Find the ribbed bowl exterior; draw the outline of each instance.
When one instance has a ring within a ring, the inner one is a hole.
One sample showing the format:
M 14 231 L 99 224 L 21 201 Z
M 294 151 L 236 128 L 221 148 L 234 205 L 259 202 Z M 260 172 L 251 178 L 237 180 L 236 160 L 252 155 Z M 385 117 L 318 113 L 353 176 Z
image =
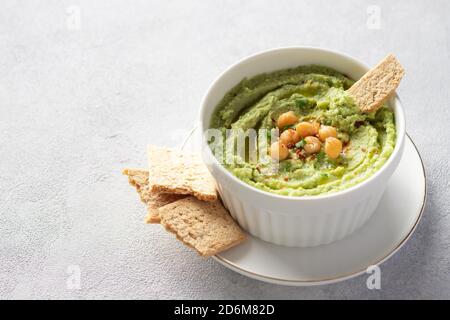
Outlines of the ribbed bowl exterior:
M 306 247 L 327 244 L 339 240 L 352 233 L 366 222 L 370 217 L 376 208 L 382 195 L 383 190 L 374 194 L 369 194 L 364 198 L 350 203 L 345 207 L 337 210 L 331 206 L 327 211 L 323 207 L 317 209 L 321 212 L 306 212 L 301 215 L 293 215 L 288 212 L 284 213 L 265 209 L 242 199 L 234 193 L 229 191 L 219 184 L 218 189 L 224 204 L 229 210 L 234 219 L 246 230 L 252 235 L 265 241 L 280 245 L 295 247 Z M 299 208 L 298 213 L 302 210 Z

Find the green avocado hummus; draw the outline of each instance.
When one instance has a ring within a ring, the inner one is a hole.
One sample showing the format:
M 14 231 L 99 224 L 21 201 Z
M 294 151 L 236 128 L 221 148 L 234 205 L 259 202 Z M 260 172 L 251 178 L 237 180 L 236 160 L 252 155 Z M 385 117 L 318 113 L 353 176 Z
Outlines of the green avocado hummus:
M 322 150 L 314 154 L 305 155 L 302 150 L 304 139 L 289 146 L 289 157 L 281 161 L 276 172 L 268 174 L 266 169 L 270 164 L 245 159 L 234 163 L 223 163 L 226 169 L 243 181 L 255 187 L 275 194 L 293 196 L 316 195 L 334 192 L 348 188 L 370 177 L 385 163 L 392 153 L 395 145 L 396 135 L 393 112 L 385 106 L 372 113 L 361 113 L 346 91 L 353 83 L 347 76 L 328 68 L 319 66 L 302 66 L 295 68 L 258 75 L 249 79 L 244 79 L 227 93 L 217 106 L 211 120 L 211 128 L 219 129 L 225 136 L 227 129 L 267 129 L 273 132 L 277 127 L 277 118 L 284 113 L 293 111 L 300 121 L 318 122 L 322 126 L 333 126 L 337 133 L 336 137 L 342 144 L 342 150 L 337 158 L 332 159 Z M 258 146 L 269 153 L 269 144 Z

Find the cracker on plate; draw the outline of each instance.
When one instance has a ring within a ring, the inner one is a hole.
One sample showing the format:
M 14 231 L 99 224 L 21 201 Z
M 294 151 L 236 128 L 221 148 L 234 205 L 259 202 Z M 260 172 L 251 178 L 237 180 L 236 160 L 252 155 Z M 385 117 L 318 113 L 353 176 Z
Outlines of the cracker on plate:
M 370 70 L 350 88 L 349 87 L 348 92 L 354 99 L 361 111 L 366 112 L 371 112 L 375 111 L 383 105 L 395 91 L 399 84 L 405 72 L 401 65 L 394 55 L 390 54 L 385 58 L 376 66 Z
M 160 223 L 169 231 L 175 234 L 177 238 L 190 247 L 194 248 L 200 255 L 206 257 L 211 256 L 228 249 L 240 243 L 246 239 L 246 235 L 232 218 L 219 200 L 211 202 L 201 201 L 192 196 L 190 196 L 166 205 L 158 209 L 161 219 Z
M 201 157 L 197 154 L 190 153 L 157 146 L 148 146 L 149 171 L 150 177 L 149 184 L 149 188 L 152 193 L 167 193 L 192 195 L 201 200 L 208 201 L 213 201 L 217 200 L 217 194 L 215 181 L 202 161 Z
M 129 183 L 135 187 L 140 197 L 141 201 L 147 205 L 147 214 L 144 220 L 147 223 L 160 223 L 160 218 L 158 208 L 185 197 L 185 196 L 176 194 L 158 193 L 154 193 L 150 192 L 148 185 L 149 174 L 148 170 L 142 169 L 137 169 L 127 168 L 123 170 L 123 174 L 128 176 Z

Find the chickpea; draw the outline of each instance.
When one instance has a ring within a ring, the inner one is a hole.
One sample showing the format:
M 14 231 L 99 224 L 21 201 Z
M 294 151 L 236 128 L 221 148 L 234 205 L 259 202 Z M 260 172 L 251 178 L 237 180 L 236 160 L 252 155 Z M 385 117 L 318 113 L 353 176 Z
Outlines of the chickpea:
M 342 150 L 342 142 L 338 139 L 334 137 L 327 137 L 325 141 L 325 152 L 330 159 L 334 159 L 338 158 Z
M 286 145 L 286 146 L 290 144 L 295 144 L 301 140 L 301 137 L 297 134 L 296 130 L 290 129 L 288 129 L 281 133 L 279 140 L 282 144 Z
M 270 150 L 270 154 L 272 158 L 272 159 L 277 160 L 281 160 L 279 161 L 286 159 L 289 155 L 289 149 L 283 144 L 279 142 L 275 142 L 271 145 Z
M 321 128 L 319 130 L 318 135 L 321 141 L 324 142 L 325 142 L 326 138 L 331 137 L 337 138 L 337 129 L 331 126 L 321 126 Z
M 309 122 L 302 122 L 297 125 L 296 130 L 299 136 L 302 137 L 313 136 L 317 134 L 318 132 L 318 126 L 313 123 Z
M 317 132 L 319 131 L 320 127 L 320 123 L 316 121 L 313 121 L 312 124 L 316 131 Z
M 286 127 L 294 124 L 298 122 L 298 118 L 293 111 L 289 111 L 289 112 L 284 113 L 279 116 L 277 122 L 277 127 L 280 129 L 282 129 Z
M 321 143 L 319 139 L 313 136 L 308 136 L 304 138 L 306 143 L 303 148 L 306 154 L 310 154 L 317 153 L 320 151 L 321 147 Z

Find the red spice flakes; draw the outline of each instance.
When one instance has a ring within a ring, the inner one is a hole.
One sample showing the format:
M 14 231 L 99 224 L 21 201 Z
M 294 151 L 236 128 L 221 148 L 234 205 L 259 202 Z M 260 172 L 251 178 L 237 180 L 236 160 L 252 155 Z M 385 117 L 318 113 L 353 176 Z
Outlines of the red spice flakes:
M 294 145 L 296 144 L 290 143 L 288 145 L 287 143 L 287 148 L 292 149 L 296 146 Z
M 354 123 L 354 127 L 357 128 L 358 128 L 362 125 L 366 123 L 363 121 L 357 121 Z
M 299 158 L 300 159 L 304 160 L 305 158 L 305 156 L 303 152 L 302 153 L 302 149 L 298 149 L 297 148 L 296 153 Z

